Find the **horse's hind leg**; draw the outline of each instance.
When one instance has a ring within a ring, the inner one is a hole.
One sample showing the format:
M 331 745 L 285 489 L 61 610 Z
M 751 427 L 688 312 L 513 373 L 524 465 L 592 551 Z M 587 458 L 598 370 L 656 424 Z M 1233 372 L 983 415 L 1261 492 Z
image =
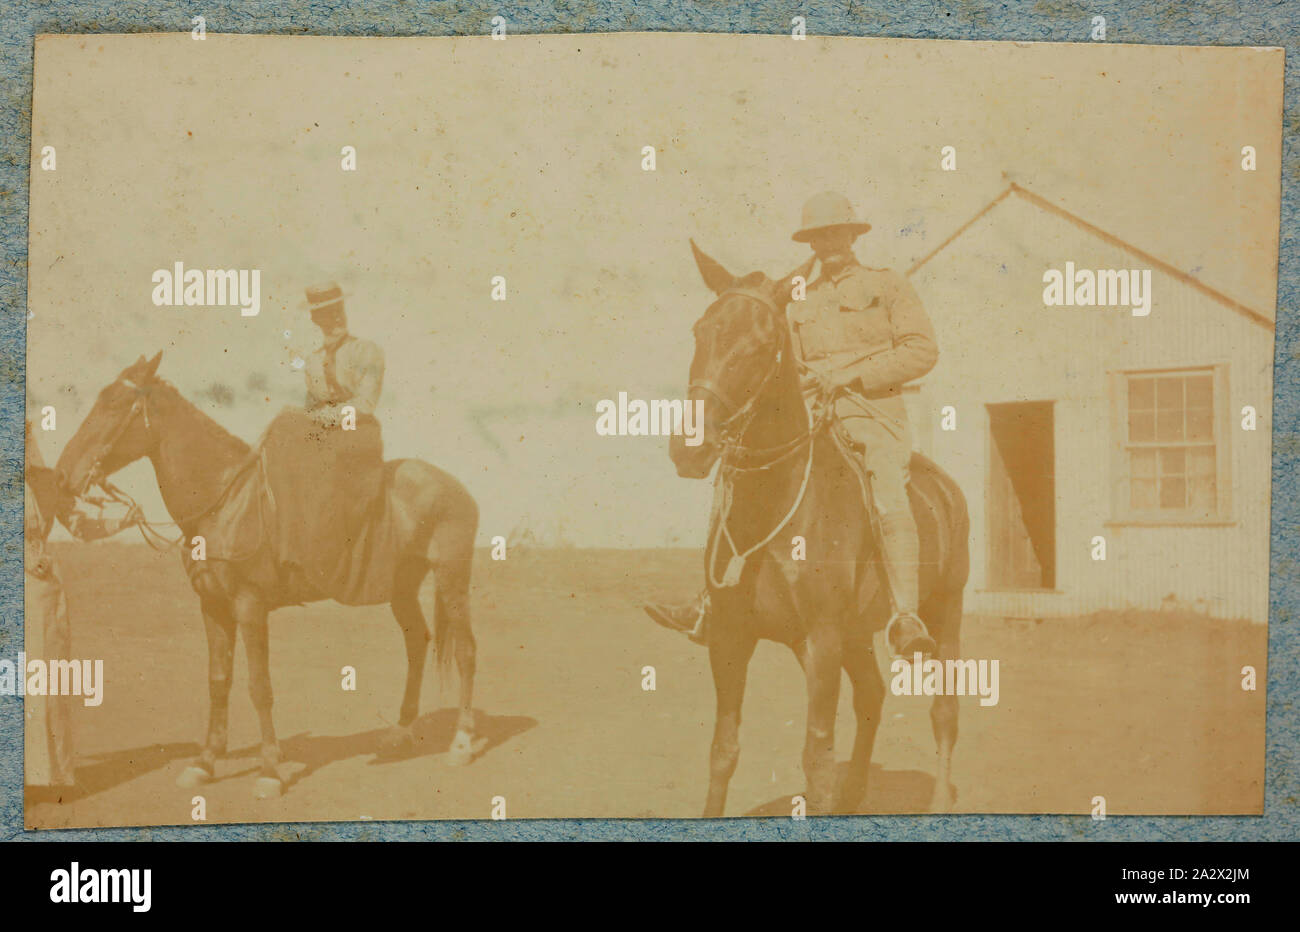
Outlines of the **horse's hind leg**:
M 254 788 L 256 798 L 271 798 L 281 795 L 283 785 L 278 769 L 281 753 L 274 727 L 272 713 L 273 697 L 269 665 L 268 611 L 260 597 L 245 589 L 235 598 L 234 615 L 245 644 L 248 669 L 250 696 L 258 716 L 262 735 L 262 768 Z
M 476 511 L 466 513 L 459 521 L 446 520 L 436 528 L 431 552 L 436 588 L 434 603 L 434 640 L 441 681 L 445 682 L 451 661 L 456 663 L 459 681 L 457 730 L 448 752 L 448 762 L 458 766 L 470 763 L 484 742 L 476 741 L 476 725 L 473 704 L 474 681 L 476 670 L 476 644 L 472 630 L 470 610 L 470 584 L 477 519 Z
M 843 664 L 852 684 L 857 730 L 852 753 L 838 808 L 842 813 L 854 813 L 860 810 L 866 794 L 871 760 L 885 692 L 870 640 L 866 644 L 854 643 L 845 645 Z
M 740 750 L 738 737 L 748 666 L 756 645 L 756 639 L 741 631 L 728 630 L 715 618 L 709 640 L 709 654 L 716 695 L 716 709 L 715 728 L 710 751 L 710 769 L 709 788 L 703 815 L 707 818 L 723 817 L 729 784 L 737 764 Z
M 191 788 L 208 782 L 215 777 L 216 760 L 226 753 L 228 720 L 228 703 L 231 680 L 236 629 L 233 618 L 225 601 L 214 597 L 201 597 L 201 603 L 208 644 L 209 674 L 209 721 L 206 741 L 198 760 L 184 769 L 176 781 L 180 787 Z
M 399 567 L 395 577 L 391 609 L 402 631 L 408 663 L 405 685 L 397 724 L 384 739 L 384 753 L 395 753 L 408 746 L 412 739 L 412 726 L 418 716 L 420 699 L 430 637 L 420 600 L 421 583 L 430 570 L 426 562 L 421 560 L 405 562 Z
M 803 643 L 800 659 L 807 681 L 808 709 L 803 764 L 807 785 L 807 804 L 809 814 L 827 814 L 833 810 L 837 779 L 834 746 L 835 723 L 839 694 L 842 660 L 842 648 L 840 630 L 829 623 L 816 626 Z
M 930 713 L 936 745 L 936 770 L 934 792 L 931 805 L 931 812 L 950 812 L 955 802 L 955 794 L 951 782 L 951 758 L 958 734 L 958 707 L 956 695 L 941 695 L 935 696 Z M 937 635 L 938 650 L 937 659 L 941 662 L 957 658 L 960 652 L 960 625 L 962 618 L 963 594 L 959 591 L 937 602 L 937 613 L 933 610 L 930 616 L 941 622 Z
M 448 593 L 439 590 L 435 600 L 435 616 L 446 631 L 446 637 L 439 652 L 444 655 L 450 653 L 456 665 L 459 680 L 457 730 L 448 752 L 448 762 L 459 766 L 470 763 L 480 744 L 476 739 L 476 724 L 473 706 L 474 681 L 476 670 L 476 644 L 470 623 L 468 591 Z

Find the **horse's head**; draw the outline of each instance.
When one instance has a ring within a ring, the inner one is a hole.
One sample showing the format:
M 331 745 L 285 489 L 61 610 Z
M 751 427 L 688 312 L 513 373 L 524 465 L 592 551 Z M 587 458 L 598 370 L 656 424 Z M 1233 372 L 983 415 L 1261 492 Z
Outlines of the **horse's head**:
M 115 380 L 100 391 L 92 408 L 59 457 L 57 468 L 66 488 L 75 495 L 81 495 L 92 485 L 149 453 L 156 441 L 150 425 L 150 395 L 159 383 L 155 376 L 162 355 L 160 351 L 151 359 L 140 358 L 121 372 Z
M 707 476 L 726 442 L 738 439 L 753 417 L 759 399 L 776 374 L 790 345 L 784 310 L 790 299 L 794 277 L 809 275 L 814 260 L 810 260 L 781 281 L 773 281 L 760 271 L 738 278 L 690 242 L 702 278 L 717 297 L 694 326 L 695 350 L 691 365 L 688 397 L 691 403 L 704 401 L 703 439 L 697 446 L 687 446 L 684 437 L 674 433 L 670 440 L 670 455 L 681 477 L 696 478 Z

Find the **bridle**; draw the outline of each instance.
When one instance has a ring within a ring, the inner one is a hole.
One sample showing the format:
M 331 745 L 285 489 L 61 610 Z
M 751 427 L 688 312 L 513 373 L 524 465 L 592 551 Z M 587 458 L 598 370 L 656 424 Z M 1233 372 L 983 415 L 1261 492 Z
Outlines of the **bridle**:
M 717 399 L 729 413 L 717 430 L 721 447 L 719 468 L 715 480 L 714 513 L 710 522 L 714 529 L 707 556 L 707 575 L 711 588 L 728 588 L 737 585 L 746 560 L 771 542 L 792 519 L 802 505 L 811 478 L 816 436 L 829 421 L 829 404 L 821 404 L 810 410 L 807 430 L 784 444 L 768 448 L 746 447 L 741 441 L 757 413 L 757 404 L 780 369 L 789 338 L 786 330 L 762 379 L 744 403 L 736 405 L 713 380 L 699 379 L 690 382 L 688 391 L 701 390 Z M 741 552 L 732 537 L 728 525 L 736 474 L 771 469 L 806 446 L 808 450 L 802 480 L 793 502 L 779 523 L 757 543 Z M 779 328 L 787 327 L 780 310 L 767 293 L 747 288 L 724 290 L 706 311 L 705 317 L 724 299 L 734 296 L 743 296 L 759 302 L 777 320 Z M 718 578 L 716 572 L 718 552 L 724 539 L 732 553 L 722 578 Z M 736 459 L 751 461 L 751 465 L 741 465 Z
M 96 504 L 110 503 L 121 504 L 141 512 L 137 525 L 145 542 L 154 550 L 165 551 L 178 546 L 185 540 L 184 532 L 175 541 L 157 529 L 154 522 L 146 520 L 137 502 L 126 492 L 114 484 L 103 474 L 102 463 L 135 420 L 137 414 L 142 417 L 147 431 L 153 431 L 148 404 L 151 388 L 123 377 L 118 380 L 137 393 L 131 407 L 120 423 L 100 446 L 80 490 L 74 496 Z M 180 526 L 205 515 L 219 504 L 229 490 L 229 486 L 222 489 L 213 503 L 185 519 L 165 523 Z M 105 490 L 106 498 L 100 498 L 86 494 L 93 484 Z
M 137 412 L 143 417 L 146 430 L 151 430 L 147 401 L 148 397 L 148 389 L 124 377 L 118 380 L 135 391 L 136 395 L 131 407 L 120 423 L 105 441 L 100 444 L 98 454 L 92 462 L 91 466 L 80 489 L 76 491 L 76 497 L 82 498 L 92 485 L 99 485 L 108 491 L 107 477 L 102 474 L 102 462 L 112 451 L 118 442 L 135 420 Z
M 759 384 L 746 401 L 738 404 L 730 399 L 725 391 L 712 379 L 695 379 L 688 384 L 688 392 L 698 390 L 714 396 L 729 413 L 718 427 L 718 442 L 722 449 L 720 455 L 724 468 L 741 472 L 769 468 L 810 442 L 829 419 L 827 415 L 828 405 L 818 405 L 806 432 L 778 446 L 763 448 L 749 447 L 740 442 L 757 413 L 757 404 L 781 367 L 788 340 L 786 335 L 778 344 L 776 351 Z M 704 313 L 702 320 L 727 297 L 742 296 L 759 302 L 784 330 L 787 326 L 781 311 L 771 297 L 763 291 L 750 288 L 736 288 L 723 291 Z M 740 466 L 736 459 L 761 461 L 760 465 Z
M 693 379 L 688 386 L 688 393 L 698 390 L 713 396 L 729 412 L 718 428 L 719 441 L 725 453 L 730 450 L 744 450 L 739 442 L 755 417 L 757 404 L 780 368 L 783 359 L 785 343 L 783 339 L 778 345 L 775 353 L 758 386 L 743 403 L 735 403 L 713 379 Z M 707 309 L 701 319 L 706 318 L 723 300 L 736 296 L 745 297 L 760 303 L 781 326 L 785 327 L 780 311 L 770 296 L 759 290 L 747 288 L 737 288 L 723 291 Z

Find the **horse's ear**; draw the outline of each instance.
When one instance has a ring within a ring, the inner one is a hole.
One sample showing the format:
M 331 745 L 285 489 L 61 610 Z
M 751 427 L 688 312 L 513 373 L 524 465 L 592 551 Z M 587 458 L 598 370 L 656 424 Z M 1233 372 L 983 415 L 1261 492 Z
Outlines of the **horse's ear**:
M 716 294 L 720 294 L 730 288 L 735 283 L 735 277 L 724 268 L 721 264 L 701 250 L 691 238 L 690 243 L 694 257 L 702 277 L 707 287 Z
M 144 374 L 146 378 L 153 378 L 158 368 L 163 354 L 163 350 L 159 350 L 157 354 L 147 362 Z
M 126 366 L 119 375 L 119 378 L 135 379 L 137 370 L 141 367 L 148 365 L 144 355 L 140 355 L 137 360 Z
M 782 279 L 773 285 L 773 298 L 779 308 L 784 309 L 792 299 L 792 293 L 795 278 L 802 278 L 805 285 L 816 261 L 816 256 L 813 256 Z

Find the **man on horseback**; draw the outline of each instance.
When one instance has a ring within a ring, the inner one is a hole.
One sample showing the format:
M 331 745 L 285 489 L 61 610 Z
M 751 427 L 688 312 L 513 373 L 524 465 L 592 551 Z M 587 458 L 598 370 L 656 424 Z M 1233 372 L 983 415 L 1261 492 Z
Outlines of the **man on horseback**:
M 934 652 L 935 644 L 919 615 L 919 539 L 907 492 L 911 433 L 901 393 L 902 384 L 925 375 L 936 364 L 938 351 L 931 324 L 917 295 L 904 277 L 890 270 L 862 267 L 852 250 L 853 241 L 872 226 L 855 218 L 848 199 L 837 193 L 825 191 L 804 204 L 801 228 L 792 235 L 795 241 L 809 244 L 820 264 L 820 274 L 810 282 L 805 300 L 791 302 L 787 310 L 793 348 L 800 364 L 803 394 L 808 405 L 829 404 L 870 482 L 870 497 L 893 610 L 885 635 L 893 653 Z M 645 610 L 658 624 L 685 633 L 699 643 L 707 643 L 708 599 L 706 593 L 687 606 L 646 605 Z

